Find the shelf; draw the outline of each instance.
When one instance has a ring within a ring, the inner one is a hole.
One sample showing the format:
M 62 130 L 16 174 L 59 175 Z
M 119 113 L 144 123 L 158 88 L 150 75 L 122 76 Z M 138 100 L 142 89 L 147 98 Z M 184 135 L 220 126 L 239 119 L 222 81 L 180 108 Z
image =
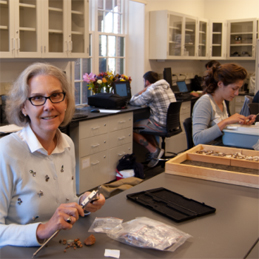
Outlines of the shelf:
M 194 30 L 192 29 L 187 29 L 186 27 L 185 31 L 190 32 L 194 32 Z
M 84 15 L 84 13 L 80 11 L 71 11 L 72 14 Z
M 57 34 L 61 34 L 65 33 L 61 30 L 50 29 L 49 32 L 50 33 L 52 33 L 55 34 L 53 33 Z
M 62 12 L 64 11 L 60 8 L 49 7 L 49 11 L 58 12 Z
M 221 32 L 214 32 L 211 34 L 220 35 L 223 33 Z
M 19 6 L 22 7 L 31 8 L 35 9 L 36 7 L 36 5 L 28 4 L 20 3 Z
M 199 33 L 203 34 L 207 34 L 206 33 L 205 31 L 199 31 Z
M 253 46 L 252 42 L 251 44 L 247 44 L 243 43 L 245 44 L 239 43 L 241 44 L 230 44 L 230 46 Z
M 169 43 L 175 44 L 179 43 L 174 41 L 169 41 Z
M 231 32 L 230 35 L 235 35 L 244 34 L 242 35 L 249 34 L 253 34 L 253 32 Z
M 5 5 L 7 5 L 7 1 L 0 0 L 0 4 Z
M 3 30 L 8 30 L 8 26 L 6 26 L 0 25 L 0 29 Z
M 169 26 L 169 29 L 181 30 L 182 29 L 177 27 L 171 26 Z
M 25 27 L 20 27 L 19 30 L 22 31 L 36 31 L 36 29 L 35 28 Z
M 83 35 L 85 33 L 77 31 L 72 31 L 71 34 L 76 35 Z
M 219 46 L 220 48 L 221 44 L 213 44 L 211 45 L 216 47 Z

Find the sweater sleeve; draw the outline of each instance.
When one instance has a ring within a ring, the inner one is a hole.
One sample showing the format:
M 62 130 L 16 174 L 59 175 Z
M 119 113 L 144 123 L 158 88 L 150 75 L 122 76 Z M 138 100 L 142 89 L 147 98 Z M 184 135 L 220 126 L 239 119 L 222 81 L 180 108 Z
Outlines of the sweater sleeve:
M 193 111 L 192 117 L 193 137 L 193 141 L 195 145 L 208 143 L 214 140 L 222 135 L 222 133 L 217 124 L 210 126 L 210 124 L 212 120 L 214 112 L 209 99 L 204 96 L 203 96 L 196 102 Z
M 152 90 L 149 86 L 148 89 L 146 91 L 139 95 L 136 95 L 132 96 L 132 97 L 129 103 L 131 105 L 139 106 L 144 105 L 148 105 L 149 103 L 152 99 L 153 95 L 152 96 L 152 91 L 150 90 Z

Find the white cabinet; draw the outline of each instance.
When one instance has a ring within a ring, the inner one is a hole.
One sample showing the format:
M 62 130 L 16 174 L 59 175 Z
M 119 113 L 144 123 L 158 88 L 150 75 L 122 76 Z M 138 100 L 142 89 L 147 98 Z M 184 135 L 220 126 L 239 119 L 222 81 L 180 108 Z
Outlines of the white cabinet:
M 210 44 L 209 51 L 209 58 L 218 60 L 221 59 L 226 59 L 226 22 L 222 21 L 218 21 L 212 20 L 209 25 L 210 29 L 209 34 L 210 35 L 210 39 L 209 44 Z
M 198 44 L 198 51 L 197 55 L 201 60 L 202 58 L 207 59 L 209 55 L 208 49 L 209 51 L 209 47 L 208 26 L 208 21 L 206 20 L 201 20 L 201 18 L 198 22 L 198 38 L 197 36 L 198 41 L 197 46 Z
M 227 22 L 228 26 L 228 39 L 227 58 L 230 59 L 254 60 L 255 58 L 255 51 L 256 41 L 258 30 L 257 26 L 258 24 L 256 19 L 243 19 L 241 20 L 230 20 Z
M 38 0 L 0 0 L 0 52 L 1 58 L 77 58 L 88 57 L 88 0 L 50 0 L 46 1 Z
M 76 184 L 77 194 L 81 193 L 116 179 L 116 167 L 119 160 L 123 155 L 132 153 L 133 118 L 133 113 L 131 112 L 113 115 L 82 121 L 80 121 L 78 127 L 71 129 L 71 137 L 75 143 L 76 163 Z
M 149 31 L 150 42 L 150 46 L 149 59 L 191 59 L 197 57 L 197 34 L 196 36 L 197 28 L 197 18 L 165 10 L 159 11 L 150 11 L 149 23 L 150 33 Z

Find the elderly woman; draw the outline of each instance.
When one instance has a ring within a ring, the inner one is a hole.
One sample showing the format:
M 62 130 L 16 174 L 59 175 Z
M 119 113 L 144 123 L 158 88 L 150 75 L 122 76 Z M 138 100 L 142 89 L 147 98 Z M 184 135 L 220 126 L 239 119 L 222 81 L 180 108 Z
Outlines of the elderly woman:
M 237 113 L 229 117 L 224 100 L 230 101 L 239 94 L 239 90 L 242 86 L 247 75 L 247 71 L 242 67 L 235 64 L 226 64 L 215 66 L 208 70 L 204 78 L 205 89 L 204 90 L 205 94 L 197 100 L 194 106 L 192 117 L 193 127 L 193 141 L 195 145 L 209 143 L 213 141 L 220 142 L 222 131 L 227 125 L 235 123 L 250 125 L 255 122 L 255 115 L 251 115 L 246 117 Z
M 84 193 L 79 199 L 76 195 L 75 188 L 75 159 L 74 144 L 68 136 L 60 132 L 59 127 L 68 124 L 74 114 L 74 100 L 73 89 L 69 85 L 65 74 L 59 69 L 49 64 L 35 63 L 26 68 L 21 74 L 11 89 L 6 105 L 6 112 L 8 121 L 25 128 L 0 139 L 0 179 L 1 183 L 0 194 L 0 246 L 10 245 L 17 246 L 40 246 L 44 239 L 50 237 L 56 230 L 65 229 L 70 229 L 80 216 L 84 216 L 84 211 L 80 205 L 83 199 L 88 196 L 89 192 Z M 87 204 L 86 210 L 93 212 L 101 208 L 106 199 L 101 194 L 98 201 Z

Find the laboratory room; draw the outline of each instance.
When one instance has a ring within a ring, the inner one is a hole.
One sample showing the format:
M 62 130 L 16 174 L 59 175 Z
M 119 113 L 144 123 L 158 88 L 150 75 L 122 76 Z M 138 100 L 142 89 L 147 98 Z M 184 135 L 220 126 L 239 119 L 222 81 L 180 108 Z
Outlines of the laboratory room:
M 206 259 L 233 258 L 259 259 L 259 0 L 94 0 L 0 0 L 0 249 L 0 258 L 119 258 L 123 259 L 142 258 L 202 258 Z

